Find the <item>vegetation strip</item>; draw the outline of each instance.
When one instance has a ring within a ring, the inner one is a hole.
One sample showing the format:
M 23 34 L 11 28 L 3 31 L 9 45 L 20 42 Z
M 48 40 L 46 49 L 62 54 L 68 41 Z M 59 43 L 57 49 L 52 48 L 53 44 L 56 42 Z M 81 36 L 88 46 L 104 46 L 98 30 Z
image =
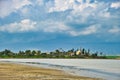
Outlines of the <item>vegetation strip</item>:
M 91 58 L 104 59 L 108 59 L 106 58 L 111 59 L 113 59 L 120 58 L 120 56 L 114 57 L 115 56 L 110 57 L 109 55 L 109 57 L 105 56 L 106 55 L 101 52 L 96 52 L 94 53 L 89 50 L 90 49 L 87 50 L 83 48 L 84 49 L 80 49 L 74 50 L 76 49 L 71 49 L 67 51 L 64 51 L 64 50 L 60 48 L 61 49 L 57 49 L 54 51 L 46 53 L 44 51 L 44 53 L 39 50 L 30 50 L 20 51 L 16 53 L 11 51 L 12 50 L 5 49 L 5 50 L 0 52 L 0 58 Z

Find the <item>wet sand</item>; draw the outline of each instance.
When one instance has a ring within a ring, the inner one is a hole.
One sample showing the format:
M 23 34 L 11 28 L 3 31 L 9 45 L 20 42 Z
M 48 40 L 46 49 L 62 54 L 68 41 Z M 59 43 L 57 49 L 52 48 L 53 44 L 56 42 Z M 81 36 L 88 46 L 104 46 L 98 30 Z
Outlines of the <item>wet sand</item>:
M 60 70 L 50 69 L 35 67 L 25 65 L 17 64 L 10 63 L 0 62 L 0 80 L 102 80 L 100 79 L 86 77 L 76 76 L 72 75 Z

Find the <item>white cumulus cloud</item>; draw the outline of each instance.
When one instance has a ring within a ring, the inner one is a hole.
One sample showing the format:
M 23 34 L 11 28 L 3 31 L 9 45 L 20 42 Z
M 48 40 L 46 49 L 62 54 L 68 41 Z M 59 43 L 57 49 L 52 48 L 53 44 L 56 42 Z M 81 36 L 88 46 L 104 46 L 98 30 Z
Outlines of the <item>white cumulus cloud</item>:
M 68 32 L 73 36 L 75 36 L 88 35 L 97 33 L 100 27 L 99 25 L 92 25 L 90 26 L 85 28 L 80 30 L 81 31 L 74 31 L 72 30 Z
M 56 33 L 56 32 L 59 33 L 60 32 L 64 32 L 70 30 L 70 27 L 65 25 L 65 24 L 61 22 L 59 22 L 55 21 L 57 22 L 48 20 L 47 21 L 43 21 L 39 22 L 38 28 L 40 28 L 38 29 L 43 31 L 43 32 Z
M 62 22 L 56 22 L 58 21 L 54 22 L 56 21 L 51 21 L 47 20 L 49 21 L 45 21 L 39 22 L 37 29 L 38 27 L 38 30 L 40 30 L 44 32 L 51 33 L 62 33 L 67 34 L 72 36 L 76 36 L 89 35 L 97 33 L 97 32 L 100 27 L 99 25 L 92 25 L 88 27 L 81 29 L 76 29 L 67 25 L 66 24 Z
M 0 31 L 6 32 L 6 31 L 10 33 L 16 33 L 25 32 L 34 31 L 41 32 L 41 31 L 45 33 L 52 33 L 56 34 L 59 33 L 63 34 L 67 34 L 71 36 L 81 36 L 90 35 L 94 34 L 99 33 L 99 28 L 100 30 L 101 26 L 96 24 L 97 25 L 93 25 L 83 28 L 77 28 L 79 29 L 69 26 L 62 22 L 53 21 L 49 20 L 45 21 L 36 22 L 29 19 L 25 19 L 23 20 L 19 21 L 21 22 L 16 22 L 9 24 L 1 26 L 0 27 Z M 115 32 L 116 30 L 117 29 L 114 29 L 110 30 L 110 32 Z
M 97 3 L 96 5 L 97 2 L 91 3 L 90 4 L 90 0 L 86 0 L 86 2 L 83 1 L 85 0 L 54 0 L 54 6 L 49 7 L 49 12 L 56 12 L 65 11 L 69 9 L 75 10 L 79 11 L 79 12 L 84 10 L 86 8 L 91 7 L 92 8 L 96 8 L 97 7 Z M 76 1 L 77 1 L 77 2 L 76 3 Z
M 25 20 L 21 20 L 19 23 L 15 22 L 10 24 L 5 24 L 7 25 L 0 26 L 0 31 L 4 31 L 5 32 L 6 31 L 12 33 L 21 32 L 32 31 L 36 30 L 35 24 L 36 26 L 36 22 L 32 21 L 28 19 L 23 19 Z
M 49 12 L 53 12 L 56 11 L 54 12 L 64 11 L 68 9 L 71 9 L 72 8 L 74 4 L 74 0 L 54 0 L 54 6 L 53 6 L 49 8 Z
M 40 5 L 40 6 L 44 4 L 44 0 L 36 0 L 36 3 Z
M 17 10 L 18 10 L 24 6 L 32 4 L 29 0 L 0 0 L 0 18 L 3 18 L 7 16 L 13 12 L 17 12 Z
M 116 8 L 114 9 L 120 8 L 120 2 L 115 2 L 111 4 L 111 8 Z
M 120 34 L 120 27 L 114 26 L 114 27 L 108 30 L 108 32 L 116 34 Z

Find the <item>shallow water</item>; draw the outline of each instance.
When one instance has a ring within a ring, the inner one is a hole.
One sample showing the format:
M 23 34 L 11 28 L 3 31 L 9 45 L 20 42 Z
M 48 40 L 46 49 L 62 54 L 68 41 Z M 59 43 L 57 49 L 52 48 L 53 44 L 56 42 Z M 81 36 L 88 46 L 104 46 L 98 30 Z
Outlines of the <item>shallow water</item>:
M 77 75 L 90 77 L 101 78 L 107 80 L 120 80 L 120 60 L 114 60 L 98 59 L 0 59 L 0 61 L 8 61 L 12 62 L 25 64 L 35 66 L 49 68 L 53 68 L 63 70 L 69 72 L 73 74 L 77 74 Z

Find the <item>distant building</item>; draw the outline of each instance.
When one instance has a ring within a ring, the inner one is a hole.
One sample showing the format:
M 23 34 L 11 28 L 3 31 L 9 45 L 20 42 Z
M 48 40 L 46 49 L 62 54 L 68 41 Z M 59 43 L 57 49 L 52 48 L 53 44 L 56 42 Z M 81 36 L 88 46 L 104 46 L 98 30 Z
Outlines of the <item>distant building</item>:
M 69 54 L 71 55 L 69 56 L 74 56 L 74 52 L 73 52 Z
M 76 55 L 81 55 L 81 50 L 77 50 L 76 53 Z

